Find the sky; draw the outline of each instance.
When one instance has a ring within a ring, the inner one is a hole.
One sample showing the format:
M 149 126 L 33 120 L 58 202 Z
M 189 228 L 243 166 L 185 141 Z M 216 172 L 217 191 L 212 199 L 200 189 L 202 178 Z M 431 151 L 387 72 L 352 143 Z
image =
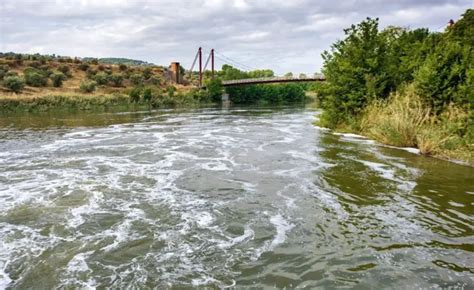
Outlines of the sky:
M 433 31 L 442 31 L 450 19 L 458 19 L 465 10 L 474 7 L 474 0 L 329 0 L 147 0 L 0 0 L 0 52 L 37 53 L 84 57 L 122 57 L 142 60 L 165 66 L 174 61 L 178 61 L 187 69 L 191 66 L 197 50 L 201 46 L 206 57 L 211 48 L 215 49 L 220 59 L 216 59 L 216 68 L 223 64 L 222 59 L 231 59 L 230 64 L 245 69 L 271 69 L 280 75 L 287 72 L 312 74 L 320 71 L 322 64 L 321 52 L 330 49 L 332 43 L 344 37 L 343 29 L 368 17 L 379 17 L 381 28 L 391 25 L 413 28 L 426 27 Z

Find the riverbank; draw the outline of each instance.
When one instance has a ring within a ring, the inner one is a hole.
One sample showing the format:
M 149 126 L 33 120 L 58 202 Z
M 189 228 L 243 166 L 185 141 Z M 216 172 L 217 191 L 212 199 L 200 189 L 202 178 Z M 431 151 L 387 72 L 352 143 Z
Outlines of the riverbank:
M 70 93 L 65 93 L 54 95 L 33 96 L 29 95 L 14 95 L 0 96 L 0 112 L 6 113 L 11 112 L 27 112 L 57 110 L 78 110 L 80 111 L 104 109 L 114 107 L 145 107 L 154 108 L 177 107 L 194 107 L 204 103 L 210 103 L 206 96 L 196 91 L 178 92 L 177 94 L 173 89 L 165 93 L 160 93 L 152 91 L 150 95 L 144 98 L 141 92 L 135 97 L 129 94 L 120 93 L 106 94 L 92 94 Z
M 443 32 L 431 32 L 425 28 L 413 29 L 390 26 L 379 30 L 379 20 L 369 18 L 345 30 L 346 38 L 333 44 L 330 50 L 323 53 L 324 64 L 322 70 L 327 80 L 324 84 L 314 87 L 320 105 L 323 110 L 318 125 L 340 132 L 350 132 L 363 135 L 387 145 L 399 147 L 414 147 L 419 149 L 422 154 L 449 160 L 461 160 L 472 165 L 474 164 L 474 117 L 473 102 L 474 76 L 471 64 L 474 62 L 472 31 L 474 27 L 474 10 L 468 8 L 461 18 Z
M 382 101 L 374 101 L 355 117 L 343 122 L 332 128 L 335 132 L 358 134 L 374 140 L 381 144 L 398 148 L 417 148 L 420 154 L 467 165 L 474 166 L 474 126 L 472 122 L 472 111 L 453 105 L 448 106 L 440 113 L 434 114 L 430 109 L 412 89 L 409 88 L 400 93 L 392 94 L 388 100 Z M 323 113 L 323 118 L 317 121 L 316 126 L 329 127 Z

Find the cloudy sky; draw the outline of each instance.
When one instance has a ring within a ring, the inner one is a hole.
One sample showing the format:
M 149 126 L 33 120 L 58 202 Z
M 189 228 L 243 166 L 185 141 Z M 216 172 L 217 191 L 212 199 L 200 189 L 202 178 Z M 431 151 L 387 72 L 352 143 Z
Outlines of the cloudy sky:
M 343 37 L 342 29 L 367 17 L 379 17 L 381 26 L 394 25 L 413 28 L 424 27 L 441 32 L 450 18 L 456 19 L 468 8 L 474 7 L 473 0 L 321 0 L 39 0 L 0 0 L 0 51 L 67 55 L 71 56 L 120 57 L 139 59 L 167 66 L 172 61 L 179 61 L 186 67 L 190 66 L 198 47 L 202 46 L 205 52 L 212 48 L 244 68 L 269 68 L 280 74 L 290 71 L 297 73 L 313 73 L 320 70 L 322 62 L 320 53 L 329 48 L 332 42 Z M 219 66 L 223 63 L 217 60 Z

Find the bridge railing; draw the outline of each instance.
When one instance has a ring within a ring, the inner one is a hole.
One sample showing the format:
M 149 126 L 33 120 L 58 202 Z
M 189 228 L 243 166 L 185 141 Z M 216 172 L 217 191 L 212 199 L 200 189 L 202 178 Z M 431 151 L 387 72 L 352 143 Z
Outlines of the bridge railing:
M 241 84 L 250 83 L 256 83 L 277 82 L 282 82 L 303 81 L 321 81 L 325 80 L 325 79 L 324 75 L 320 74 L 318 74 L 310 77 L 304 76 L 306 77 L 272 77 L 254 78 L 244 79 L 232 80 L 222 81 L 223 85 Z

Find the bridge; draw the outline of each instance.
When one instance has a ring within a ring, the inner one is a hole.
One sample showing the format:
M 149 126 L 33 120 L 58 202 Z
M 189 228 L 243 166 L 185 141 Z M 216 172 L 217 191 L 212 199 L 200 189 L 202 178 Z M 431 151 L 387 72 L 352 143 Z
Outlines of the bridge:
M 278 83 L 301 82 L 325 81 L 325 75 L 320 74 L 310 77 L 274 77 L 254 78 L 246 79 L 228 80 L 221 82 L 224 87 L 236 86 L 247 85 L 259 84 Z
M 200 88 L 204 88 L 203 83 L 203 74 L 210 62 L 211 64 L 211 78 L 214 79 L 215 75 L 215 71 L 214 67 L 215 63 L 215 56 L 225 63 L 228 63 L 244 71 L 251 70 L 253 69 L 246 65 L 240 63 L 230 58 L 216 52 L 215 49 L 211 49 L 203 68 L 202 48 L 200 46 L 189 71 L 189 77 L 191 74 L 197 62 L 198 63 L 199 77 L 198 85 Z M 300 82 L 304 82 L 325 81 L 324 75 L 320 74 L 315 74 L 314 76 L 306 77 L 308 76 L 300 77 L 272 77 L 254 78 L 230 80 L 224 80 L 221 84 L 225 87 L 259 84 L 281 83 Z M 171 71 L 175 74 L 176 83 L 180 81 L 179 72 L 179 63 L 172 63 Z

